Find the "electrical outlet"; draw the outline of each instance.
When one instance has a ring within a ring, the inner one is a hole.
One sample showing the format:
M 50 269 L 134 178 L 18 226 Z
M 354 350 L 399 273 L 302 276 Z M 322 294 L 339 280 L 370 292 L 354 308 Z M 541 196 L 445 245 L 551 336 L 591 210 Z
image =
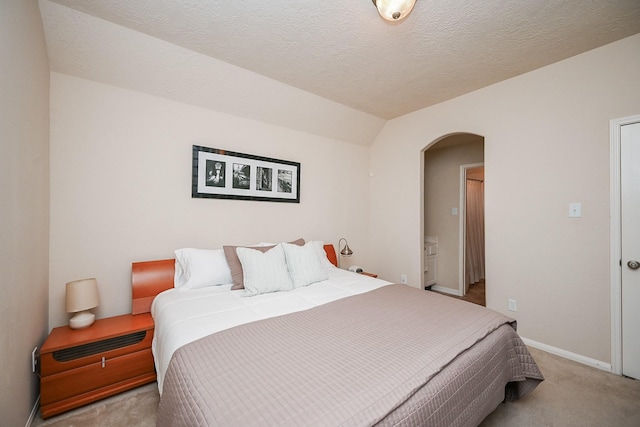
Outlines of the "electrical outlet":
M 35 373 L 36 371 L 38 359 L 38 347 L 35 347 L 32 352 L 31 354 L 32 372 Z
M 508 299 L 508 310 L 513 312 L 517 312 L 517 303 L 515 299 Z
M 401 283 L 403 284 L 407 284 L 407 276 L 404 274 L 402 274 L 401 277 Z

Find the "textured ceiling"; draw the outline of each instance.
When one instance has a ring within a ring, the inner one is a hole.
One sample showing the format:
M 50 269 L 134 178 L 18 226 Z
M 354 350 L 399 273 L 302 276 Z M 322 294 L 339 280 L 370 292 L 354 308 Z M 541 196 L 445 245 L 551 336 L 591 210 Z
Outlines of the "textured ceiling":
M 640 32 L 640 0 L 534 0 L 434 1 L 418 0 L 412 14 L 401 23 L 389 23 L 380 18 L 371 0 L 351 0 L 347 2 L 284 0 L 214 1 L 210 0 L 52 0 L 71 9 L 233 65 L 383 119 L 390 119 L 578 54 Z M 50 61 L 67 73 L 86 74 L 91 66 L 81 54 L 56 58 L 60 50 L 49 47 Z M 43 16 L 47 38 L 56 33 L 56 22 Z M 117 48 L 108 51 L 109 61 L 122 61 Z M 91 45 L 85 40 L 82 49 L 104 51 L 104 47 Z M 70 48 L 68 41 L 62 40 L 51 45 Z M 99 36 L 94 43 L 105 43 Z

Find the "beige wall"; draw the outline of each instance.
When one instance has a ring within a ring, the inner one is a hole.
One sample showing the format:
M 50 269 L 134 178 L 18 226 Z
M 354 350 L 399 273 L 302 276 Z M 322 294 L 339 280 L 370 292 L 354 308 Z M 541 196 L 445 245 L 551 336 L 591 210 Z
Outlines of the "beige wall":
M 483 140 L 481 136 L 465 134 L 448 136 L 425 151 L 424 180 L 424 236 L 437 237 L 438 241 L 438 249 L 436 286 L 450 289 L 457 294 L 459 289 L 460 215 L 452 215 L 452 208 L 457 208 L 460 214 L 460 165 L 482 163 L 484 158 Z
M 0 336 L 0 364 L 2 368 L 0 394 L 0 424 L 8 426 L 25 426 L 38 394 L 38 377 L 31 372 L 31 352 L 35 346 L 41 345 L 48 331 L 47 327 L 49 160 L 49 72 L 43 32 L 37 2 L 30 0 L 0 1 L 0 60 L 2 71 L 0 82 L 0 128 L 3 132 L 0 143 L 0 322 L 2 329 Z
M 173 250 L 183 247 L 218 248 L 225 244 L 249 244 L 290 240 L 300 237 L 324 240 L 336 244 L 340 237 L 345 237 L 356 254 L 343 265 L 356 264 L 365 266 L 368 252 L 368 147 L 305 133 L 57 73 L 51 73 L 51 216 L 50 327 L 66 324 L 68 316 L 64 311 L 64 285 L 71 280 L 95 276 L 98 280 L 101 303 L 96 313 L 99 318 L 130 312 L 131 303 L 130 267 L 132 262 L 173 257 Z M 292 161 L 301 162 L 301 204 L 191 198 L 191 156 L 193 144 Z
M 521 336 L 607 363 L 611 361 L 609 258 L 609 120 L 640 113 L 640 34 L 592 51 L 388 122 L 371 148 L 371 212 L 372 246 L 377 248 L 371 260 L 385 279 L 398 280 L 401 273 L 407 274 L 411 285 L 419 285 L 423 230 L 421 226 L 422 200 L 421 151 L 435 140 L 454 132 L 468 132 L 485 136 L 486 229 L 487 305 L 506 314 L 507 298 L 517 299 L 518 312 L 510 314 L 516 318 Z M 583 218 L 568 218 L 569 202 L 582 202 Z

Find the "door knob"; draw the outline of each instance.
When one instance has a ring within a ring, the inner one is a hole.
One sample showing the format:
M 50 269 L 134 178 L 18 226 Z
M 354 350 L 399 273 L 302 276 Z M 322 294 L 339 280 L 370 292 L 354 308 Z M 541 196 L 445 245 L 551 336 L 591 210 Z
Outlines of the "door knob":
M 635 260 L 631 260 L 627 262 L 627 266 L 630 268 L 635 270 L 636 269 L 640 268 L 640 262 L 639 262 Z

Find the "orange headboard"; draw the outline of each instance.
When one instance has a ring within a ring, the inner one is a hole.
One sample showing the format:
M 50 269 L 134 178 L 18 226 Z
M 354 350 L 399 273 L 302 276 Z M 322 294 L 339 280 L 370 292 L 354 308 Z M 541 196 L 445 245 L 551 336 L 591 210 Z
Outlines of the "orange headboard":
M 175 266 L 175 259 L 141 262 L 132 263 L 132 315 L 150 312 L 152 302 L 156 295 L 165 290 L 172 288 L 174 284 Z
M 163 260 L 139 262 L 132 263 L 132 314 L 140 314 L 150 312 L 152 302 L 156 295 L 163 291 L 174 287 L 175 263 L 175 259 L 167 259 Z M 328 244 L 323 246 L 328 259 L 333 265 L 337 267 L 337 259 L 334 245 Z
M 328 259 L 334 266 L 338 267 L 337 259 L 335 249 L 333 245 L 331 244 L 327 244 L 323 246 Z

